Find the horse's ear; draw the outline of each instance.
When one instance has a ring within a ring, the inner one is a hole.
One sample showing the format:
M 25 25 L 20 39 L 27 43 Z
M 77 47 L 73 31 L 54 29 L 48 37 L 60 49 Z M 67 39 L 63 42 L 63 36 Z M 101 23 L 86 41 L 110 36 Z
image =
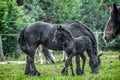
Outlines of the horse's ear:
M 57 31 L 60 27 L 59 24 L 58 26 L 57 24 Z
M 60 32 L 61 30 L 62 32 L 62 28 L 63 29 L 61 25 L 59 27 Z
M 62 29 L 61 24 L 60 27 L 59 25 L 60 29 Z
M 58 29 L 58 24 L 57 27 Z
M 114 4 L 113 2 L 112 7 L 113 12 L 116 12 L 117 11 L 117 7 L 115 3 Z
M 62 29 L 61 25 L 57 25 L 57 30 L 61 31 Z

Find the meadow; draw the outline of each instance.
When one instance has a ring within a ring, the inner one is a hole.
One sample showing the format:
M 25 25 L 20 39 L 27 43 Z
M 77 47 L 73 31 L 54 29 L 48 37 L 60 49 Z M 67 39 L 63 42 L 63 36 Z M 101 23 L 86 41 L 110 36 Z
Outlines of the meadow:
M 71 72 L 69 67 L 69 72 L 68 76 L 65 76 L 61 75 L 61 71 L 64 66 L 64 62 L 61 61 L 62 55 L 63 54 L 55 54 L 55 56 L 57 60 L 56 64 L 51 64 L 53 63 L 47 64 L 43 64 L 37 63 L 35 64 L 38 70 L 41 74 L 40 76 L 30 76 L 24 75 L 25 65 L 26 64 L 0 64 L 0 80 L 120 80 L 120 60 L 118 58 L 119 52 L 115 51 L 110 51 L 102 52 L 104 51 L 99 51 L 99 53 L 103 53 L 103 56 L 101 58 L 101 63 L 100 67 L 99 74 L 90 74 L 90 69 L 88 63 L 89 59 L 87 56 L 87 61 L 85 65 L 85 74 L 81 76 L 76 75 L 74 76 L 71 75 Z M 75 71 L 76 66 L 75 59 L 73 59 L 74 69 Z M 21 57 L 20 59 L 22 59 Z

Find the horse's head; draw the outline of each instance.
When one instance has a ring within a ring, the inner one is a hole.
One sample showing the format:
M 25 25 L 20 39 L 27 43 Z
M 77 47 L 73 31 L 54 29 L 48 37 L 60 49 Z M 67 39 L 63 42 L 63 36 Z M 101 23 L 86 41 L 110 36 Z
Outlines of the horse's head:
M 94 58 L 90 59 L 89 63 L 92 73 L 97 74 L 99 70 L 100 62 L 101 64 L 100 56 L 102 56 L 102 54 L 98 54 L 100 55 L 94 56 Z
M 56 31 L 55 29 L 54 35 L 53 42 L 57 43 L 58 42 L 63 42 L 61 43 L 67 42 L 65 41 L 69 39 L 69 35 L 72 33 L 68 32 L 70 31 L 64 28 L 60 25 L 58 25 Z
M 103 37 L 107 42 L 111 42 L 112 40 L 116 38 L 116 37 L 120 32 L 120 8 L 119 8 L 114 4 L 112 4 L 110 16 L 106 25 L 104 32 L 104 36 Z
M 62 39 L 61 30 L 61 26 L 58 26 L 57 24 L 57 29 L 55 30 L 54 35 L 53 42 L 56 43 L 60 41 L 61 43 Z

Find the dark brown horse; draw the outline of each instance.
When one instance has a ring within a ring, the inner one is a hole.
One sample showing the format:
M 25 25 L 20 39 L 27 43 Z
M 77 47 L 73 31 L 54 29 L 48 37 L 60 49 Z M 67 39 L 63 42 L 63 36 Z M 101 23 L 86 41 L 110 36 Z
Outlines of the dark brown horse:
M 112 4 L 111 9 L 110 17 L 109 18 L 104 31 L 104 35 L 103 38 L 108 42 L 114 41 L 112 40 L 115 39 L 120 33 L 120 7 L 118 7 L 114 4 Z

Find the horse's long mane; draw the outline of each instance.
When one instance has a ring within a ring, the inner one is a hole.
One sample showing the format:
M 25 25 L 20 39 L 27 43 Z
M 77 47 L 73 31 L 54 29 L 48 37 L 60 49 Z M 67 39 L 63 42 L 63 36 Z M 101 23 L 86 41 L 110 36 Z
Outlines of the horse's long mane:
M 114 14 L 112 9 L 112 13 L 111 11 L 112 14 L 111 15 L 115 24 L 113 25 L 115 26 L 117 31 L 116 32 L 115 34 L 116 36 L 120 34 L 120 6 L 115 7 L 118 9 L 114 10 L 114 12 L 116 11 L 116 13 L 115 13 Z M 116 26 L 117 26 L 117 27 L 116 28 Z
M 67 32 L 67 35 L 73 38 L 73 36 L 70 30 L 69 30 L 65 28 L 63 30 L 66 34 Z
M 62 25 L 58 25 L 61 27 L 57 28 L 62 34 L 63 37 L 63 34 L 65 38 L 69 40 L 73 38 L 74 38 L 74 37 L 70 30 L 66 28 L 61 26 Z
M 71 23 L 75 22 L 83 26 L 86 30 L 92 34 L 93 38 L 92 40 L 95 40 L 95 45 L 96 43 L 96 39 L 91 29 L 85 25 L 80 22 L 75 20 L 75 21 L 68 22 Z
M 91 35 L 90 38 L 92 42 L 94 51 L 95 51 L 96 56 L 98 52 L 97 51 L 97 42 L 95 37 L 91 29 L 85 25 L 78 21 L 72 21 L 69 23 L 73 23 L 74 22 L 79 24 L 79 27 L 83 26 L 83 28 L 87 30 Z

